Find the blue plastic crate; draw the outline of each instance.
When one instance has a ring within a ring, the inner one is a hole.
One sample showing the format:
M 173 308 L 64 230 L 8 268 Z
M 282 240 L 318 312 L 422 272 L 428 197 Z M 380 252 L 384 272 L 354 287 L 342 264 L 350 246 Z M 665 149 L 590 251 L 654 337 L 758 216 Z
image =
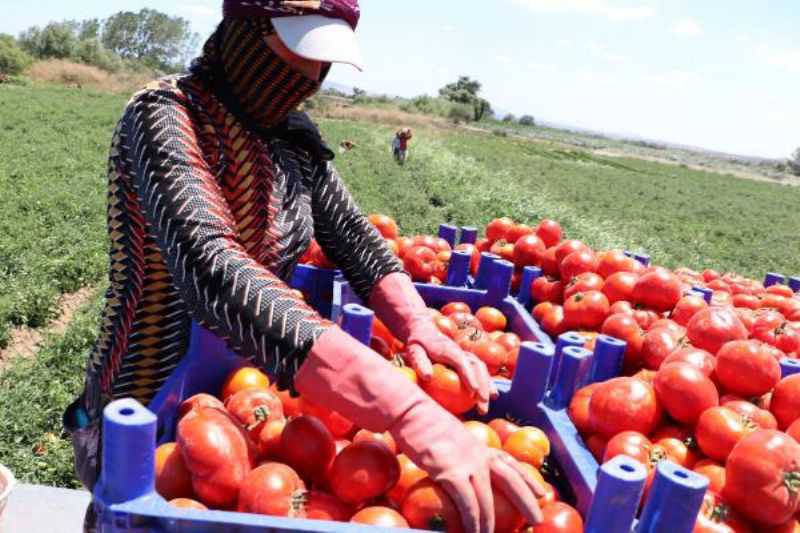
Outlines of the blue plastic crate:
M 294 271 L 289 286 L 304 293 L 308 303 L 318 311 L 323 317 L 330 318 L 331 306 L 334 280 L 341 276 L 341 272 L 337 270 L 323 269 L 308 265 L 298 264 Z

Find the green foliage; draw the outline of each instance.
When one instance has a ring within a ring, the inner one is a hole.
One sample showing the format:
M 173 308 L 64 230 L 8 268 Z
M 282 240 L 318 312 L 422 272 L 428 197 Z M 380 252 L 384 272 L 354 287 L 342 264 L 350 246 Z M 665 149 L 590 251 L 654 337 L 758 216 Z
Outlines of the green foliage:
M 473 102 L 473 116 L 475 121 L 477 122 L 487 117 L 491 117 L 493 113 L 491 105 L 488 100 L 481 98 L 476 98 Z
M 24 50 L 18 47 L 13 37 L 6 35 L 0 35 L 0 73 L 7 75 L 17 75 L 21 73 L 31 65 L 33 60 Z
M 473 119 L 474 111 L 471 105 L 455 103 L 450 108 L 448 112 L 448 118 L 457 124 L 468 122 Z
M 191 32 L 189 21 L 180 17 L 172 17 L 158 11 L 144 8 L 137 13 L 126 11 L 117 13 L 105 21 L 102 37 L 103 45 L 124 59 L 134 59 L 142 62 L 153 68 L 169 71 L 182 70 L 185 64 L 196 47 L 199 37 L 196 33 Z
M 519 120 L 519 124 L 525 126 L 535 126 L 535 120 L 533 116 L 529 115 L 523 115 Z
M 456 82 L 448 84 L 439 90 L 440 96 L 452 102 L 465 105 L 471 107 L 471 119 L 475 121 L 480 121 L 485 117 L 489 117 L 493 114 L 490 102 L 480 97 L 479 93 L 482 87 L 481 83 L 466 76 L 461 76 Z M 459 116 L 460 112 L 457 111 L 449 117 L 455 121 L 460 121 L 464 119 Z
M 503 122 L 515 122 L 516 120 L 515 114 L 509 113 L 503 117 Z
M 7 342 L 7 330 L 17 325 L 40 326 L 52 317 L 58 296 L 98 282 L 104 275 L 107 268 L 105 218 L 105 184 L 106 164 L 111 134 L 126 97 L 59 88 L 28 88 L 5 84 L 0 86 L 0 144 L 3 154 L 0 158 L 0 294 L 0 348 Z
M 52 22 L 43 28 L 33 26 L 21 34 L 19 40 L 21 46 L 34 57 L 41 59 L 53 58 L 58 59 L 69 59 L 74 57 L 78 46 L 77 28 L 75 22 Z
M 62 431 L 61 414 L 81 391 L 87 354 L 97 335 L 100 299 L 95 298 L 95 302 L 78 313 L 63 337 L 49 339 L 34 358 L 21 358 L 13 362 L 0 376 L 0 418 L 4 421 L 0 426 L 0 462 L 10 468 L 21 482 L 80 489 L 80 483 L 74 475 L 72 446 L 69 437 Z
M 82 63 L 95 66 L 109 72 L 118 72 L 125 67 L 125 63 L 120 57 L 104 47 L 97 39 L 87 39 L 79 42 L 74 57 Z

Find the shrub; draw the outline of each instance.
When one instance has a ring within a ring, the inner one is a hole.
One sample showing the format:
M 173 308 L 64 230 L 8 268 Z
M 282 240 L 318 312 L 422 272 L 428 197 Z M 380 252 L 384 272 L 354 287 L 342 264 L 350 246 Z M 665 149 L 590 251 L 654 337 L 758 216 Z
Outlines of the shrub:
M 468 122 L 472 120 L 474 111 L 472 106 L 468 104 L 453 104 L 448 113 L 448 118 L 457 124 L 464 122 Z
M 0 41 L 0 73 L 8 75 L 18 75 L 32 64 L 33 60 L 26 52 L 17 46 L 13 39 L 8 39 L 4 37 Z
M 515 114 L 509 113 L 503 117 L 503 122 L 515 122 L 516 120 Z
M 794 174 L 800 176 L 800 148 L 798 148 L 788 162 L 788 165 Z
M 529 115 L 524 115 L 519 119 L 519 123 L 520 125 L 529 126 L 535 126 L 535 120 L 533 116 Z
M 118 56 L 101 45 L 99 41 L 92 39 L 87 39 L 82 41 L 77 45 L 76 52 L 76 59 L 82 63 L 98 67 L 109 72 L 118 72 L 123 69 L 124 65 L 123 60 Z

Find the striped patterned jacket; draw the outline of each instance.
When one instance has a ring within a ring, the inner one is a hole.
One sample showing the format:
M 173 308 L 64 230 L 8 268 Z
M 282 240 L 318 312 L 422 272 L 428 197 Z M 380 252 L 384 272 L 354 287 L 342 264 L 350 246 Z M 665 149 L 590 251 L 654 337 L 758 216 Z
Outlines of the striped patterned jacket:
M 331 325 L 291 292 L 285 282 L 314 236 L 327 256 L 339 265 L 356 290 L 365 298 L 379 278 L 403 268 L 362 214 L 331 163 L 280 138 L 267 138 L 244 127 L 201 78 L 191 75 L 154 82 L 131 99 L 114 133 L 109 163 L 108 228 L 111 246 L 109 283 L 100 334 L 89 358 L 84 403 L 92 419 L 108 401 L 121 397 L 133 397 L 146 405 L 169 376 L 187 350 L 192 319 L 221 336 L 240 355 L 248 357 L 277 377 L 281 387 L 291 387 L 292 378 L 314 341 Z

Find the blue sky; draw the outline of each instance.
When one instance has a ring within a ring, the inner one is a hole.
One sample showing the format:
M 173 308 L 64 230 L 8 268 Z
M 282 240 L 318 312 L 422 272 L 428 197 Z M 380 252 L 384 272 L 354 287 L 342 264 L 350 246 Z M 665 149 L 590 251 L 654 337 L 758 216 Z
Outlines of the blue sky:
M 542 120 L 617 133 L 630 134 L 750 155 L 785 157 L 800 144 L 800 7 L 795 0 L 746 0 L 465 0 L 361 0 L 363 14 L 359 34 L 367 62 L 364 74 L 344 65 L 333 68 L 329 80 L 377 92 L 404 95 L 435 94 L 439 87 L 465 73 L 484 84 L 484 94 L 495 106 L 518 114 L 529 113 Z M 15 34 L 28 26 L 66 18 L 105 17 L 119 10 L 152 7 L 189 18 L 197 31 L 206 36 L 218 20 L 221 0 L 179 0 L 169 3 L 146 0 L 36 1 L 0 0 L 0 32 Z

